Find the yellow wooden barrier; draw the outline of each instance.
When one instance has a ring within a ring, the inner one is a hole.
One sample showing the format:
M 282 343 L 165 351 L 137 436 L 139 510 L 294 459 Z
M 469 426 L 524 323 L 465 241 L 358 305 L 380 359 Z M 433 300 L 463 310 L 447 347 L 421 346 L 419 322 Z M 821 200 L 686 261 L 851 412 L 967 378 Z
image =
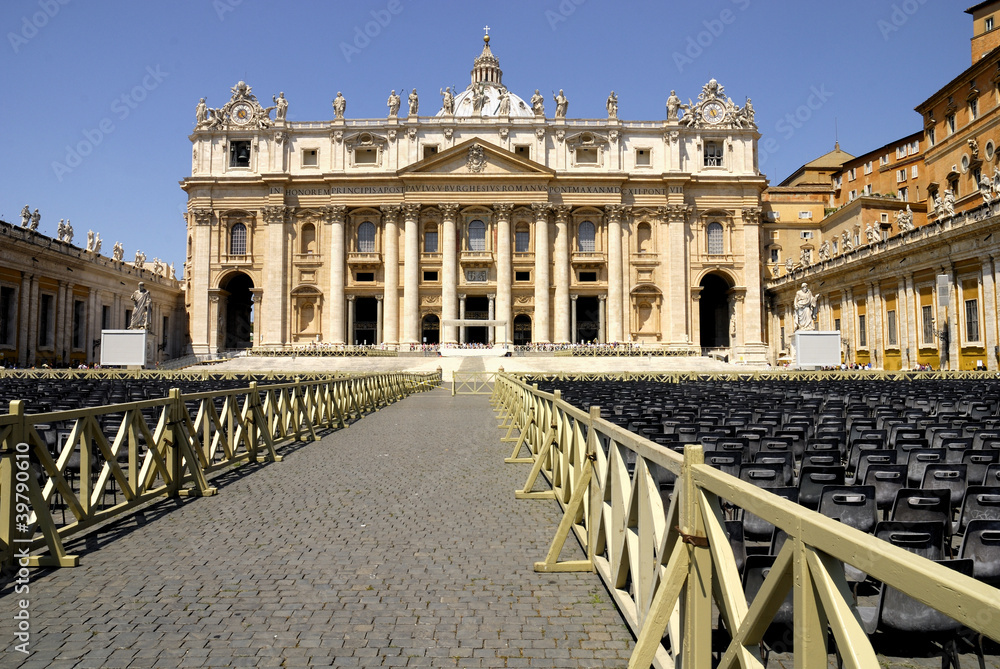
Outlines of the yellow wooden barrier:
M 248 388 L 185 394 L 174 388 L 165 398 L 82 409 L 29 414 L 22 400 L 11 402 L 9 414 L 0 415 L 0 565 L 12 566 L 16 552 L 26 549 L 32 553 L 28 566 L 75 566 L 79 560 L 63 550 L 64 539 L 162 496 L 213 495 L 217 490 L 209 485 L 207 474 L 245 462 L 281 461 L 277 446 L 291 440 L 318 440 L 317 430 L 343 428 L 350 421 L 411 394 L 440 385 L 440 374 L 390 373 L 259 386 L 252 381 Z M 43 434 L 56 425 L 65 426 L 56 454 L 51 453 Z M 62 522 L 57 524 L 54 517 L 57 510 L 62 512 Z
M 544 561 L 535 563 L 536 571 L 597 571 L 637 639 L 628 667 L 712 667 L 712 601 L 733 641 L 722 653 L 718 667 L 762 667 L 759 641 L 789 592 L 793 591 L 795 667 L 828 667 L 828 628 L 845 667 L 864 669 L 879 666 L 844 576 L 843 564 L 850 564 L 993 640 L 1000 640 L 1000 590 L 894 546 L 705 465 L 701 445 L 688 445 L 683 456 L 601 419 L 597 407 L 585 412 L 512 376 L 499 373 L 494 396 L 522 411 L 520 448 L 530 451 L 533 470 L 547 477 L 564 513 Z M 754 601 L 747 603 L 723 522 L 723 499 L 782 528 L 789 536 Z M 558 560 L 571 530 L 587 554 L 584 560 Z M 665 471 L 678 477 L 669 502 L 665 507 L 658 482 Z M 669 637 L 669 651 L 661 641 Z

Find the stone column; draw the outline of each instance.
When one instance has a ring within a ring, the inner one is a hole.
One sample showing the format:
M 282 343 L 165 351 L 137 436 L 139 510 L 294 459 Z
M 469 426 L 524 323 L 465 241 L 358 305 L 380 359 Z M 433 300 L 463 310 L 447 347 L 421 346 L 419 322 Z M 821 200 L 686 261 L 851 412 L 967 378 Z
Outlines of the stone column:
M 608 247 L 607 251 L 608 265 L 608 279 L 607 302 L 608 316 L 607 339 L 613 342 L 619 342 L 623 340 L 623 309 L 622 296 L 623 274 L 622 251 L 622 233 L 621 218 L 626 209 L 621 205 L 609 205 L 605 207 L 608 226 Z M 601 336 L 605 336 L 602 327 Z
M 702 288 L 701 286 L 695 286 L 691 288 L 690 294 L 691 310 L 693 314 L 697 314 L 697 316 L 692 318 L 691 323 L 691 338 L 692 344 L 698 347 L 699 355 L 703 354 L 700 347 L 701 343 L 700 332 L 700 299 Z
M 196 267 L 198 271 L 191 271 L 190 280 L 190 292 L 191 309 L 190 320 L 192 352 L 197 355 L 206 355 L 209 351 L 209 340 L 210 322 L 208 296 L 210 285 L 210 267 L 212 255 L 212 229 L 213 211 L 208 208 L 196 208 L 187 214 L 189 222 L 188 231 L 192 238 L 193 254 L 186 272 Z M 110 329 L 116 329 L 118 320 L 123 314 L 117 303 L 118 297 L 113 295 L 113 315 L 110 325 Z M 262 329 L 267 318 L 262 317 L 264 312 L 258 311 L 255 326 L 260 331 L 260 337 L 264 336 Z M 266 273 L 261 287 L 269 290 Z M 266 240 L 266 233 L 262 230 L 262 235 Z
M 488 320 L 494 320 L 496 313 L 497 294 L 488 294 Z M 487 328 L 487 335 L 488 342 L 496 343 L 496 330 L 495 326 L 491 325 Z
M 251 345 L 260 347 L 263 343 L 263 334 L 261 328 L 260 314 L 263 313 L 263 296 L 264 290 L 260 287 L 256 287 L 251 290 L 252 307 L 255 319 L 254 326 L 254 337 L 256 341 Z
M 354 326 L 355 320 L 355 310 L 356 304 L 354 295 L 349 295 L 346 297 L 347 305 L 347 334 L 346 343 L 350 346 L 355 344 Z
M 35 344 L 31 341 L 29 324 L 37 321 L 37 312 L 34 301 L 32 299 L 35 286 L 37 282 L 34 275 L 22 273 L 19 295 L 19 301 L 17 313 L 18 327 L 17 345 L 18 349 L 18 364 L 21 368 L 28 366 L 28 352 L 34 350 Z
M 38 277 L 32 277 L 30 296 L 28 297 L 27 310 L 28 323 L 27 338 L 25 345 L 27 349 L 26 358 L 26 366 L 33 366 L 36 362 L 36 355 L 38 344 L 38 332 L 40 301 L 40 291 Z
M 599 317 L 598 338 L 598 342 L 602 344 L 608 341 L 606 334 L 608 327 L 606 312 L 607 314 L 607 303 L 610 301 L 606 295 L 598 295 L 599 307 Z
M 416 344 L 420 342 L 419 303 L 420 262 L 419 249 L 419 217 L 420 205 L 415 203 L 405 203 L 403 207 L 405 240 L 404 245 L 403 330 L 403 343 Z
M 337 345 L 347 342 L 353 337 L 349 328 L 345 338 L 344 322 L 345 276 L 345 223 L 346 207 L 342 205 L 334 205 L 325 208 L 324 213 L 329 240 L 328 247 L 328 261 L 330 269 L 329 298 L 327 325 L 325 329 L 327 341 Z
M 458 262 L 457 227 L 456 217 L 460 206 L 455 203 L 443 203 L 438 205 L 442 213 L 443 241 L 441 250 L 442 254 L 442 320 L 454 320 L 457 316 L 457 290 L 459 283 Z M 455 343 L 457 339 L 457 328 L 452 325 L 446 326 L 442 324 L 441 336 L 444 343 Z
M 985 338 L 985 360 L 988 371 L 997 371 L 998 366 L 997 355 L 998 336 L 997 327 L 998 321 L 996 299 L 996 290 L 995 259 L 991 256 L 983 261 L 981 272 L 981 283 L 983 287 L 984 317 L 982 328 Z
M 267 251 L 264 263 L 264 286 L 269 295 L 269 311 L 261 320 L 264 325 L 265 345 L 283 347 L 289 340 L 289 292 L 287 233 L 286 226 L 289 208 L 285 206 L 267 206 L 262 209 L 262 213 L 267 232 Z M 210 332 L 217 329 L 217 313 L 209 313 L 208 327 Z
M 496 316 L 498 320 L 505 320 L 507 324 L 503 331 L 503 341 L 498 343 L 506 344 L 511 341 L 512 285 L 512 255 L 510 217 L 513 207 L 510 203 L 495 203 L 493 207 L 497 224 L 496 261 L 497 265 L 497 283 Z M 495 334 L 495 327 L 491 327 L 491 331 Z
M 760 233 L 761 207 L 751 207 L 742 209 L 744 249 L 742 249 L 744 258 L 744 285 L 748 287 L 761 286 Z M 755 348 L 764 349 L 761 328 L 761 304 L 762 290 L 748 290 L 745 296 L 743 310 L 743 332 L 744 344 L 750 349 Z
M 555 209 L 556 215 L 556 234 L 554 254 L 554 338 L 556 343 L 568 343 L 575 339 L 575 309 L 571 309 L 569 291 L 571 272 L 570 262 L 569 215 L 572 208 L 568 205 L 557 205 Z M 571 317 L 574 322 L 571 326 Z
M 552 207 L 548 202 L 537 202 L 532 204 L 535 219 L 534 256 L 535 265 L 534 288 L 533 341 L 537 343 L 550 343 L 550 270 L 551 264 L 549 248 L 548 214 Z
M 630 258 L 631 250 L 632 224 L 631 207 L 625 207 L 622 222 L 623 237 L 622 242 L 622 303 L 623 315 L 622 319 L 623 339 L 631 342 L 631 322 L 632 318 L 631 301 L 631 262 Z
M 842 314 L 842 323 L 844 326 L 845 337 L 849 346 L 846 363 L 850 364 L 855 358 L 857 344 L 855 336 L 854 313 L 853 289 L 847 287 L 844 291 Z M 794 319 L 794 310 L 791 311 Z
M 578 295 L 573 294 L 570 298 L 571 302 L 571 306 L 570 310 L 571 314 L 571 324 L 570 343 L 577 344 L 577 301 Z
M 400 342 L 399 333 L 399 246 L 398 217 L 401 209 L 400 205 L 381 205 L 384 235 L 384 342 L 390 345 L 396 345 Z
M 376 325 L 375 344 L 382 344 L 385 340 L 383 335 L 384 333 L 384 316 L 383 312 L 384 304 L 384 296 L 380 295 L 375 298 L 377 302 L 377 312 Z
M 693 343 L 688 331 L 689 315 L 689 279 L 687 267 L 688 257 L 686 235 L 687 220 L 694 208 L 689 205 L 671 205 L 660 211 L 668 219 L 668 246 L 666 256 L 670 259 L 667 303 L 669 307 L 668 317 L 671 327 L 669 334 L 669 342 L 676 345 L 684 345 Z
M 745 313 L 745 292 L 733 293 L 732 300 L 732 309 L 730 329 L 731 342 L 729 346 L 743 346 L 746 342 L 744 334 Z
M 466 294 L 458 294 L 459 304 L 459 318 L 464 321 L 465 317 L 466 298 Z M 459 327 L 459 343 L 464 344 L 466 340 L 466 329 L 464 324 Z
M 209 296 L 209 315 L 210 323 L 214 324 L 209 331 L 209 342 L 210 353 L 217 354 L 222 350 L 224 344 L 221 340 L 217 325 L 220 313 L 222 309 L 220 291 L 216 289 L 210 292 Z
M 89 364 L 95 361 L 95 355 L 96 351 L 93 344 L 94 340 L 100 340 L 100 320 L 99 322 L 100 302 L 97 288 L 90 287 L 87 305 L 86 328 L 84 339 L 85 360 Z M 165 349 L 164 354 L 169 357 L 171 352 L 169 349 Z M 162 333 L 161 339 L 167 337 L 167 333 Z M 173 318 L 171 322 L 173 325 Z

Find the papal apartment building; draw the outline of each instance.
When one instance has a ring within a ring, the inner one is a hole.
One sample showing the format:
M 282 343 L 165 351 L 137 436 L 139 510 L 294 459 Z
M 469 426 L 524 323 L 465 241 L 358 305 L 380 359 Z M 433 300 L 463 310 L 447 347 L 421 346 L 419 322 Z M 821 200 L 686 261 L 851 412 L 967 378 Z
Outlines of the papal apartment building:
M 767 184 L 756 163 L 758 133 L 750 100 L 738 106 L 716 80 L 708 82 L 690 105 L 664 89 L 665 117 L 646 121 L 620 120 L 614 92 L 606 100 L 606 118 L 573 118 L 564 92 L 546 99 L 537 91 L 521 98 L 508 88 L 487 35 L 465 91 L 391 92 L 385 118 L 351 119 L 348 97 L 337 91 L 332 111 L 315 110 L 316 122 L 290 122 L 283 94 L 264 108 L 247 84 L 238 82 L 225 106 L 213 110 L 199 103 L 192 143 L 191 174 L 181 182 L 188 196 L 186 296 L 192 346 L 197 355 L 231 347 L 359 344 L 494 343 L 642 342 L 686 353 L 718 348 L 737 359 L 763 361 L 766 352 L 761 277 L 761 194 Z

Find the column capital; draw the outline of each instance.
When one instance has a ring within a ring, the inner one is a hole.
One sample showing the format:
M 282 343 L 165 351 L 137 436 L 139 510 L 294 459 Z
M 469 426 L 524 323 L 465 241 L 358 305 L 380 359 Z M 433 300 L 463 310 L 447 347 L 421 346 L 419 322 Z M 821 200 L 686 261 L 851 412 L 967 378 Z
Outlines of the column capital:
M 466 294 L 459 293 L 457 296 L 459 300 L 465 300 L 466 298 Z
M 377 301 L 378 302 L 382 302 L 384 299 L 384 295 L 376 295 L 375 298 Z
M 570 297 L 571 301 L 576 302 L 578 297 L 580 297 L 576 294 L 571 294 Z
M 597 297 L 600 302 L 605 302 L 607 299 L 607 295 L 605 294 L 601 294 L 603 295 L 598 295 Z
M 496 293 L 488 293 L 487 296 L 490 301 L 492 301 L 496 299 Z
M 565 223 L 567 221 L 572 208 L 570 205 L 563 204 L 559 204 L 554 206 L 557 221 Z
M 404 203 L 402 207 L 404 219 L 408 221 L 415 221 L 419 214 L 421 206 L 419 203 Z
M 745 225 L 749 224 L 752 225 L 759 225 L 762 211 L 761 207 L 748 207 L 742 209 L 742 218 Z
M 324 217 L 325 223 L 329 224 L 336 223 L 344 223 L 346 215 L 347 207 L 344 205 L 330 205 L 320 209 Z
M 605 211 L 609 222 L 613 222 L 620 223 L 623 216 L 627 216 L 631 210 L 631 206 L 618 204 L 610 204 L 605 206 Z
M 292 208 L 282 205 L 278 205 L 276 206 L 266 206 L 261 209 L 262 214 L 265 224 L 271 225 L 284 223 Z
M 345 298 L 348 302 L 354 302 L 356 297 L 355 295 L 351 294 L 350 295 L 346 295 Z
M 553 205 L 547 202 L 533 202 L 531 207 L 535 215 L 536 220 L 540 220 L 547 217 L 549 213 L 553 209 Z
M 397 204 L 388 204 L 379 206 L 383 216 L 383 221 L 388 222 L 395 222 L 399 215 L 401 210 L 401 206 Z
M 209 208 L 196 208 L 190 211 L 194 217 L 195 225 L 210 225 L 212 221 L 213 211 Z
M 440 203 L 436 206 L 440 209 L 445 220 L 453 219 L 457 214 L 461 204 L 455 203 Z
M 494 203 L 492 206 L 494 212 L 497 220 L 501 220 L 508 221 L 513 209 L 513 204 L 509 203 Z

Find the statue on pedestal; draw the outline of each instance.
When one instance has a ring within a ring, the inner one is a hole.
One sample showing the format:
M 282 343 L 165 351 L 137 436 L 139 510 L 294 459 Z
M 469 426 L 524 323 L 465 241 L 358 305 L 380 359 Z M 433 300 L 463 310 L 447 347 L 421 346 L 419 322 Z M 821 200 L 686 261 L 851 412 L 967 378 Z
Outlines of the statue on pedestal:
M 99 255 L 101 250 L 102 240 L 99 233 L 95 233 L 93 251 L 95 255 Z
M 674 90 L 671 90 L 670 96 L 668 98 L 666 103 L 667 109 L 667 121 L 679 121 L 679 111 L 682 105 L 680 99 L 676 94 Z
M 556 107 L 555 118 L 565 118 L 568 107 L 568 100 L 564 94 L 563 89 L 560 89 L 558 95 L 554 95 L 554 99 L 556 103 Z
M 332 104 L 335 114 L 335 120 L 340 120 L 344 119 L 344 114 L 346 110 L 346 100 L 339 90 Z
M 72 243 L 74 234 L 74 232 L 69 219 L 66 219 L 65 227 L 64 232 L 64 241 L 68 243 Z
M 200 128 L 209 124 L 209 111 L 206 104 L 206 100 L 203 96 L 200 100 L 196 108 L 196 128 Z
M 794 298 L 793 305 L 795 312 L 795 326 L 794 331 L 798 331 L 802 330 L 806 331 L 815 330 L 815 321 L 818 296 L 811 293 L 807 283 L 802 283 L 800 289 L 796 294 Z
M 284 96 L 283 92 L 280 92 L 277 98 L 272 97 L 276 107 L 275 118 L 276 121 L 285 121 L 286 119 L 288 104 Z
M 416 117 L 418 114 L 418 107 L 419 101 L 418 97 L 417 90 L 414 88 L 408 98 L 409 109 L 408 110 L 408 116 Z
M 607 111 L 609 119 L 613 119 L 617 118 L 618 108 L 618 102 L 617 95 L 612 90 L 606 102 Z
M 86 247 L 86 251 L 91 252 L 93 251 L 94 237 L 94 233 L 92 229 L 88 230 L 87 237 Z
M 868 245 L 875 244 L 881 240 L 879 232 L 874 226 L 873 224 L 869 224 L 866 229 L 865 233 Z
M 31 213 L 28 205 L 25 205 L 21 211 L 21 216 L 22 220 L 21 225 L 22 228 L 27 228 L 29 224 L 31 217 Z
M 144 282 L 139 282 L 137 288 L 131 296 L 134 306 L 130 323 L 128 327 L 129 330 L 147 330 L 151 322 L 151 295 L 145 287 Z
M 442 110 L 445 114 L 454 115 L 454 96 L 449 86 L 440 92 L 442 99 Z
M 511 107 L 510 106 L 510 97 L 508 89 L 503 88 L 500 93 L 500 97 L 498 109 L 498 116 L 509 116 Z
M 388 97 L 387 104 L 389 110 L 388 117 L 398 117 L 398 112 L 401 105 L 401 100 L 400 96 L 396 94 L 395 90 L 393 89 Z
M 535 116 L 544 117 L 544 99 L 537 88 L 530 101 Z
M 29 229 L 33 231 L 37 231 L 40 221 L 40 216 L 39 212 L 37 208 L 35 208 L 31 216 L 31 223 L 30 221 Z

